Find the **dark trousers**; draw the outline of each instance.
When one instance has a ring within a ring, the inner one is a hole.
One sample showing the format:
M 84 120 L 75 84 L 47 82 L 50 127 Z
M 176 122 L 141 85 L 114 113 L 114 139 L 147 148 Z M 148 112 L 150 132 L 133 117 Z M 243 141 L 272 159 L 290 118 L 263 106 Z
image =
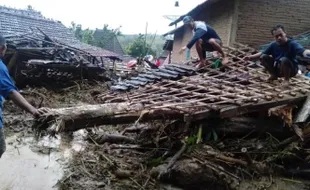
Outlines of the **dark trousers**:
M 206 57 L 206 53 L 207 51 L 210 52 L 215 51 L 215 50 L 211 44 L 207 42 L 202 39 L 199 39 L 196 43 L 196 49 L 199 56 L 200 53 L 202 57 L 205 61 Z M 216 42 L 222 46 L 222 41 L 218 39 L 215 39 Z
M 296 75 L 298 72 L 298 68 L 297 64 L 294 64 L 291 60 L 286 57 L 282 57 L 279 61 L 275 61 L 273 57 L 269 56 L 270 55 L 263 54 L 260 58 L 262 64 L 265 68 L 270 74 L 271 76 L 275 78 L 279 77 L 283 77 L 287 80 L 292 77 L 296 76 Z

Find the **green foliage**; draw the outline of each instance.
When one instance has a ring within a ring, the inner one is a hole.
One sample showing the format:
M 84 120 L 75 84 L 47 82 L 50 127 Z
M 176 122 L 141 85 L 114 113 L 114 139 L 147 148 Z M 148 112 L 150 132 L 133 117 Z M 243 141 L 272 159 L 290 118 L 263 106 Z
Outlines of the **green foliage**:
M 70 29 L 74 34 L 77 39 L 85 43 L 106 49 L 108 43 L 113 37 L 117 37 L 121 45 L 126 52 L 126 54 L 136 57 L 143 56 L 150 54 L 154 56 L 158 56 L 162 53 L 162 49 L 165 42 L 165 38 L 163 36 L 159 36 L 151 34 L 145 35 L 140 34 L 130 35 L 125 35 L 120 32 L 121 27 L 114 29 L 110 28 L 108 24 L 105 24 L 102 29 L 98 31 L 98 36 L 95 31 L 88 28 L 87 29 L 83 29 L 81 24 L 77 24 L 72 21 Z
M 155 167 L 163 163 L 164 161 L 163 157 L 157 157 L 159 158 L 154 158 L 151 160 L 150 161 L 148 164 L 150 166 Z
M 138 57 L 143 56 L 148 54 L 155 55 L 156 55 L 156 52 L 152 49 L 150 45 L 146 43 L 145 36 L 141 34 L 139 34 L 139 37 L 127 46 L 126 51 L 128 54 L 134 57 Z
M 94 45 L 102 48 L 106 48 L 108 44 L 108 42 L 110 42 L 112 38 L 122 35 L 120 31 L 120 29 L 121 27 L 114 29 L 109 28 L 109 25 L 105 24 L 102 30 L 98 30 L 98 35 L 96 36 L 94 36 L 96 40 L 94 44 Z
M 116 36 L 117 36 L 121 35 L 120 28 L 112 29 L 109 28 L 109 25 L 105 24 L 102 30 L 98 30 L 100 31 L 99 39 L 95 40 L 94 35 L 95 31 L 88 28 L 83 30 L 82 25 L 72 22 L 71 25 L 70 29 L 74 34 L 76 38 L 85 43 L 103 48 L 106 48 L 106 46 L 110 39 Z
M 187 153 L 191 153 L 196 147 L 196 142 L 198 137 L 195 135 L 191 136 L 190 136 L 186 138 L 185 139 L 185 143 L 186 143 L 188 147 L 186 151 Z
M 80 24 L 76 24 L 75 22 L 71 22 L 71 27 L 69 29 L 74 33 L 75 37 L 81 41 L 82 41 L 83 36 L 83 32 L 82 27 Z
M 82 42 L 93 45 L 94 44 L 93 31 L 89 29 L 87 29 L 83 31 L 82 36 Z
M 191 136 L 185 139 L 185 143 L 188 145 L 195 145 L 197 140 L 197 136 L 196 135 L 192 135 L 194 136 Z
M 152 34 L 147 34 L 146 37 L 146 42 L 153 51 L 156 53 L 151 55 L 158 56 L 162 53 L 163 50 L 162 49 L 165 42 L 165 38 L 162 36 L 160 36 Z M 139 38 L 141 34 L 136 34 L 132 35 L 126 35 L 118 36 L 118 39 L 120 43 L 126 52 L 128 54 L 129 54 L 128 49 L 129 49 L 129 45 L 135 41 Z M 143 35 L 144 37 L 146 36 L 144 35 Z

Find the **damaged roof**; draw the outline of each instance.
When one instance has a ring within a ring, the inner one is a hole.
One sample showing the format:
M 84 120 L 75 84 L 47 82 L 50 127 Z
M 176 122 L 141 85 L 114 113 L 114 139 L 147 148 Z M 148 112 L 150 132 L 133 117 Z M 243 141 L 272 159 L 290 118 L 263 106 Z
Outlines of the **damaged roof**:
M 172 51 L 173 49 L 173 44 L 174 40 L 166 40 L 164 46 L 163 45 L 163 50 Z
M 0 33 L 3 35 L 22 34 L 27 33 L 38 32 L 37 27 L 41 30 L 52 39 L 58 42 L 60 42 L 72 47 L 83 50 L 89 53 L 94 56 L 99 57 L 107 57 L 116 58 L 120 56 L 115 53 L 105 50 L 101 48 L 92 46 L 81 42 L 77 39 L 75 37 L 73 33 L 59 21 L 54 20 L 45 18 L 41 13 L 30 8 L 26 10 L 21 9 L 17 9 L 0 6 Z
M 230 62 L 223 68 L 206 68 L 200 72 L 196 72 L 193 66 L 188 66 L 180 64 L 168 64 L 160 69 L 156 69 L 140 74 L 136 77 L 122 81 L 111 87 L 113 91 L 99 96 L 97 98 L 106 103 L 126 102 L 142 104 L 144 110 L 153 110 L 163 114 L 166 109 L 167 113 L 161 117 L 164 119 L 170 116 L 180 118 L 180 114 L 186 118 L 195 120 L 202 119 L 212 116 L 229 117 L 235 116 L 266 109 L 306 99 L 310 88 L 310 79 L 300 75 L 292 78 L 290 86 L 281 86 L 282 79 L 273 83 L 266 82 L 269 76 L 260 64 L 255 62 L 244 63 L 243 57 L 248 55 L 254 53 L 249 47 L 236 48 L 228 47 L 225 50 L 229 56 Z M 127 110 L 126 115 L 137 110 Z M 209 58 L 214 63 L 218 58 Z M 170 110 L 172 115 L 167 115 Z

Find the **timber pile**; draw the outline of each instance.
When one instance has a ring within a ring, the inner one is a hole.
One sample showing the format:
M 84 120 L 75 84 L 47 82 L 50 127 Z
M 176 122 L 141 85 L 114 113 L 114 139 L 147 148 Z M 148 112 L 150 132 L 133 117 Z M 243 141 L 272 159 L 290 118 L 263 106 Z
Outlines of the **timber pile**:
M 293 177 L 297 184 L 300 180 L 309 176 L 309 160 L 310 156 L 309 147 L 309 124 L 302 125 L 303 141 L 287 127 L 283 128 L 282 121 L 274 117 L 235 117 L 235 118 L 220 120 L 212 119 L 201 122 L 186 123 L 178 121 L 167 123 L 155 123 L 137 124 L 129 126 L 116 127 L 119 131 L 109 131 L 104 127 L 98 127 L 88 131 L 88 140 L 95 145 L 94 152 L 83 152 L 78 154 L 77 163 L 73 164 L 70 170 L 71 175 L 66 188 L 74 186 L 71 181 L 76 179 L 86 181 L 91 180 L 105 184 L 117 185 L 122 181 L 127 179 L 127 189 L 162 189 L 155 185 L 158 181 L 180 187 L 184 189 L 227 189 L 242 189 L 243 183 L 255 184 L 257 182 L 260 186 L 253 186 L 248 189 L 262 189 L 277 185 L 274 180 L 278 178 L 288 180 Z M 269 179 L 262 188 L 260 178 L 265 176 Z M 88 189 L 87 185 L 80 189 Z
M 39 33 L 12 34 L 3 36 L 6 37 L 8 49 L 5 61 L 17 82 L 22 82 L 26 79 L 30 79 L 35 82 L 61 81 L 64 82 L 70 80 L 83 78 L 88 79 L 98 78 L 105 70 L 103 63 L 100 59 L 83 50 L 64 44 L 64 43 L 53 40 L 38 28 Z

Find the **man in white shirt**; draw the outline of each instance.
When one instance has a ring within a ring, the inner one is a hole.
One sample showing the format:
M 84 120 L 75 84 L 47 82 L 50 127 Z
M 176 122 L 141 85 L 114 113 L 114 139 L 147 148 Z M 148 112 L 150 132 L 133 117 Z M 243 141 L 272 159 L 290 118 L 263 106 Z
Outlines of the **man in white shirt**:
M 189 41 L 187 45 L 181 48 L 180 53 L 181 53 L 186 50 L 187 50 L 187 54 L 189 54 L 190 50 L 195 43 L 196 45 L 196 49 L 200 60 L 200 64 L 197 65 L 197 68 L 200 68 L 206 66 L 206 55 L 206 51 L 212 52 L 215 51 L 219 52 L 222 56 L 223 60 L 222 62 L 223 64 L 227 64 L 228 63 L 228 59 L 224 52 L 222 48 L 222 43 L 221 39 L 214 29 L 212 27 L 201 21 L 194 21 L 193 18 L 189 16 L 185 16 L 183 19 L 183 22 L 185 26 L 190 28 L 193 32 L 194 33 L 193 38 Z

